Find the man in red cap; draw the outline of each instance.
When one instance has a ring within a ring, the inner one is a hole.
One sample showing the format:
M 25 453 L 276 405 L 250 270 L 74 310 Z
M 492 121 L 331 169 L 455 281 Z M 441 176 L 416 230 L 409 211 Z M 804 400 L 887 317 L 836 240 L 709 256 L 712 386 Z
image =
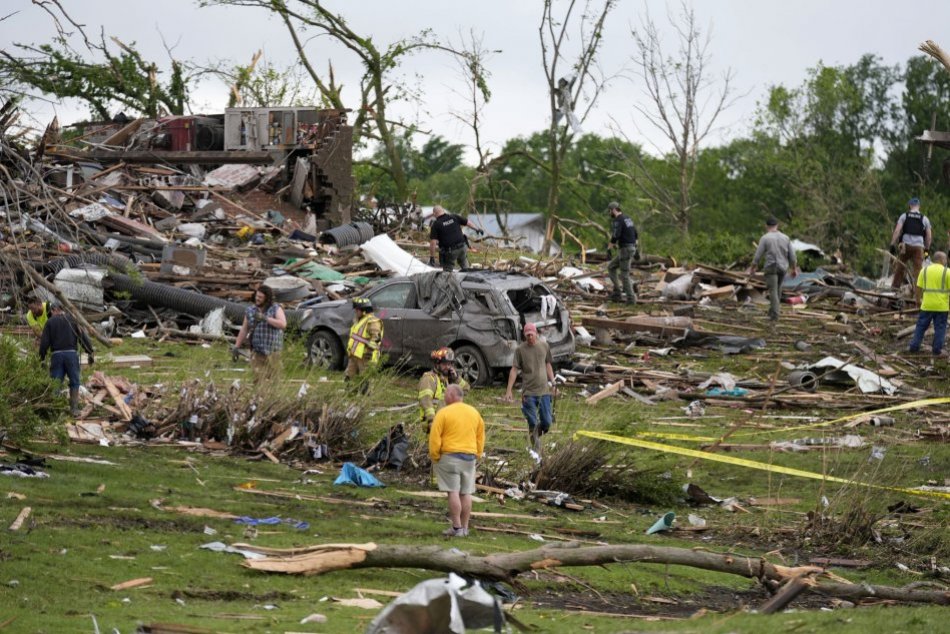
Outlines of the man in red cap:
M 520 371 L 522 378 L 522 410 L 529 427 L 529 439 L 534 450 L 540 453 L 540 436 L 548 432 L 552 423 L 552 396 L 554 385 L 554 374 L 550 349 L 546 341 L 539 338 L 536 324 L 528 322 L 524 327 L 524 341 L 516 350 L 504 398 L 505 402 L 513 402 L 512 389 Z

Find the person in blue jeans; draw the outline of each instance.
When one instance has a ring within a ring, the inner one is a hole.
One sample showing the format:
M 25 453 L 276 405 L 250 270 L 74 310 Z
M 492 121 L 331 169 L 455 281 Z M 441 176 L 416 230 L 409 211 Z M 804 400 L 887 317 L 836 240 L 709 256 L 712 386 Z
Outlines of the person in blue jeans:
M 87 354 L 90 367 L 94 362 L 94 351 L 90 340 L 85 331 L 78 327 L 72 319 L 66 315 L 58 301 L 52 301 L 50 305 L 52 315 L 46 322 L 41 335 L 39 354 L 41 362 L 45 361 L 47 354 L 51 352 L 50 377 L 60 382 L 68 377 L 70 412 L 75 417 L 79 412 L 79 390 L 81 383 L 79 349 L 80 344 Z
M 932 351 L 934 357 L 942 358 L 947 356 L 943 349 L 947 329 L 948 313 L 950 309 L 950 290 L 948 283 L 947 253 L 942 252 L 933 253 L 930 264 L 922 268 L 917 279 L 917 295 L 920 302 L 920 310 L 913 337 L 907 349 L 912 353 L 919 352 L 924 335 L 932 322 L 934 329 Z
M 552 423 L 552 398 L 554 387 L 554 376 L 551 352 L 547 342 L 539 338 L 536 325 L 529 322 L 524 327 L 524 342 L 516 349 L 504 399 L 506 403 L 513 401 L 513 386 L 520 372 L 522 379 L 522 411 L 529 426 L 529 440 L 534 450 L 540 454 L 541 444 L 541 436 L 549 431 Z

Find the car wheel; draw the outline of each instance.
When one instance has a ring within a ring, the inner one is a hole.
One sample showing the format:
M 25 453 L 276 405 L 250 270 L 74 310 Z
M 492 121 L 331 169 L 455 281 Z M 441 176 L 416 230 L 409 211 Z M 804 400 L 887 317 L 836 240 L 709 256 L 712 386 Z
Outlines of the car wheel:
M 483 354 L 477 347 L 470 345 L 459 346 L 455 351 L 456 365 L 459 376 L 465 379 L 471 386 L 483 386 L 488 385 L 491 379 L 491 371 Z
M 333 370 L 342 370 L 344 357 L 342 344 L 338 336 L 333 332 L 323 329 L 312 332 L 308 339 L 307 350 L 307 366 L 312 367 L 318 367 Z

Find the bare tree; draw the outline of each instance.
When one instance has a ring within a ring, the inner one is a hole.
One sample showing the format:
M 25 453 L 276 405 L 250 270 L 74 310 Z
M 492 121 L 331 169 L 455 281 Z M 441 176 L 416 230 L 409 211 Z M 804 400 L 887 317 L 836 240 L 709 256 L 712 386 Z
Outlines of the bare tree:
M 359 59 L 364 69 L 359 88 L 359 101 L 354 122 L 354 144 L 363 138 L 376 139 L 383 147 L 389 164 L 380 166 L 389 174 L 395 185 L 396 195 L 404 200 L 408 198 L 407 180 L 395 129 L 403 124 L 388 118 L 388 106 L 400 91 L 396 88 L 392 74 L 406 56 L 420 49 L 452 50 L 436 42 L 428 30 L 422 30 L 418 35 L 381 46 L 370 36 L 360 35 L 351 28 L 343 15 L 329 10 L 321 0 L 201 0 L 202 5 L 229 5 L 261 8 L 275 14 L 282 19 L 295 46 L 301 62 L 316 85 L 325 103 L 331 107 L 343 109 L 342 86 L 335 83 L 331 67 L 328 82 L 316 71 L 308 56 L 301 34 L 311 31 L 330 37 Z
M 668 13 L 668 19 L 676 34 L 677 53 L 671 56 L 665 52 L 662 39 L 656 25 L 647 12 L 643 17 L 641 29 L 631 31 L 637 52 L 632 59 L 638 79 L 642 81 L 644 98 L 633 107 L 654 133 L 659 133 L 672 147 L 672 152 L 657 147 L 662 157 L 672 167 L 677 179 L 674 187 L 664 183 L 662 177 L 648 169 L 641 153 L 636 153 L 632 160 L 633 166 L 629 176 L 654 202 L 663 212 L 672 217 L 684 236 L 688 235 L 691 211 L 694 205 L 689 195 L 695 178 L 700 146 L 713 129 L 718 118 L 735 100 L 732 89 L 733 72 L 727 69 L 719 78 L 710 77 L 710 33 L 700 30 L 693 8 L 684 2 L 677 17 Z
M 549 185 L 547 207 L 547 223 L 544 249 L 548 248 L 556 227 L 562 177 L 561 167 L 564 156 L 573 138 L 593 108 L 606 82 L 596 65 L 597 53 L 601 44 L 604 24 L 608 15 L 615 5 L 617 0 L 605 0 L 601 3 L 594 0 L 586 0 L 581 8 L 576 0 L 571 0 L 559 15 L 554 0 L 545 0 L 538 30 L 544 71 L 548 89 L 550 116 L 547 155 L 543 161 L 549 174 Z M 581 97 L 586 98 L 586 105 L 581 106 Z

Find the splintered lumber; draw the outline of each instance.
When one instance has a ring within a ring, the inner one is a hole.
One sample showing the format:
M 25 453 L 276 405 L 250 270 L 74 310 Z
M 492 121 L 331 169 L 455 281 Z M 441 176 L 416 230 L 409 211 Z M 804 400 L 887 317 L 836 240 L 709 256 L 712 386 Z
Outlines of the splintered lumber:
M 153 580 L 151 577 L 144 577 L 142 578 L 138 578 L 116 584 L 110 587 L 111 590 L 124 590 L 143 586 L 151 584 Z
M 28 506 L 23 508 L 17 516 L 14 521 L 9 527 L 9 531 L 17 531 L 21 528 L 23 524 L 30 515 L 32 510 L 31 507 Z
M 787 582 L 771 597 L 760 606 L 759 611 L 762 614 L 772 614 L 782 610 L 798 596 L 807 589 L 810 580 L 800 577 L 792 579 Z
M 131 421 L 132 417 L 132 413 L 130 408 L 125 402 L 121 394 L 118 389 L 108 376 L 103 375 L 103 383 L 110 396 L 113 400 L 124 421 Z
M 612 384 L 587 398 L 585 402 L 588 405 L 593 405 L 604 399 L 617 394 L 623 387 L 625 381 L 621 380 Z
M 548 544 L 529 551 L 496 553 L 483 556 L 470 555 L 456 548 L 447 549 L 437 546 L 417 546 L 374 544 L 337 544 L 317 545 L 304 549 L 293 549 L 290 554 L 245 560 L 240 565 L 259 571 L 311 575 L 356 568 L 419 568 L 495 581 L 511 581 L 521 573 L 551 568 L 637 562 L 665 565 L 681 565 L 750 578 L 781 582 L 814 574 L 807 586 L 808 591 L 853 600 L 868 598 L 950 605 L 950 591 L 913 589 L 850 583 L 815 566 L 790 567 L 773 564 L 760 557 L 746 557 L 734 554 L 638 544 L 627 544 L 584 547 L 575 542 Z M 255 545 L 235 544 L 243 550 L 259 550 Z M 846 582 L 825 582 L 829 578 Z

